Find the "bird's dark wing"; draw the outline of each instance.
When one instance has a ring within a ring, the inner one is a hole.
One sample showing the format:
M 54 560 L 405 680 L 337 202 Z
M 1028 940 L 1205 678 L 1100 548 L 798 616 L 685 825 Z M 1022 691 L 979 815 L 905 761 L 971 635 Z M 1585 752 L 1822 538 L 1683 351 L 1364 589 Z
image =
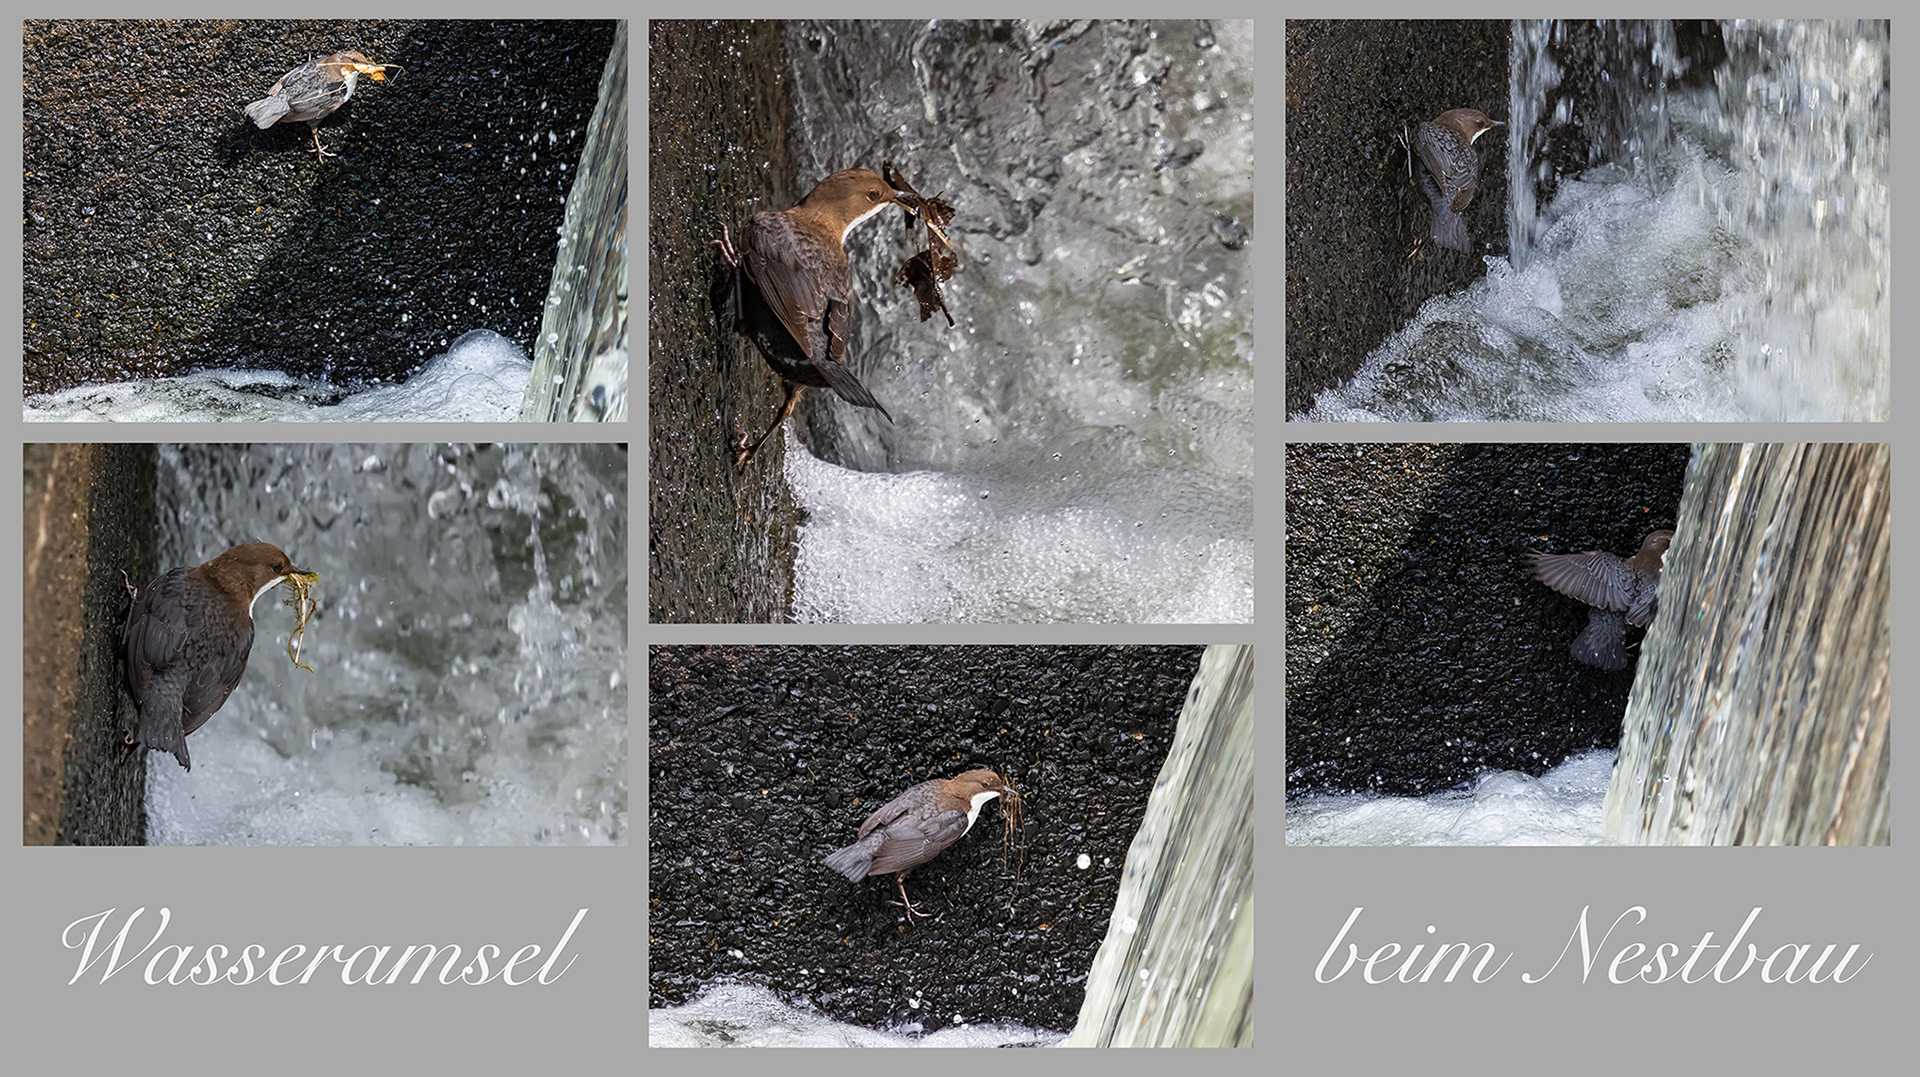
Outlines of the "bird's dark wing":
M 136 599 L 123 632 L 129 687 L 136 701 L 144 704 L 154 674 L 166 672 L 176 659 L 188 634 L 183 608 L 176 598 L 181 588 L 187 569 L 172 570 L 155 579 Z
M 926 861 L 964 834 L 968 827 L 968 815 L 964 811 L 948 810 L 910 825 L 904 824 L 889 828 L 886 840 L 877 853 L 869 869 L 869 874 L 881 874 L 905 870 Z
M 825 318 L 830 302 L 842 308 L 850 286 L 843 252 L 836 251 L 798 229 L 782 214 L 769 212 L 753 215 L 742 230 L 741 264 L 798 345 L 810 359 L 821 360 L 812 328 Z M 844 334 L 845 313 L 843 308 L 837 319 Z
M 1460 141 L 1435 123 L 1416 126 L 1413 140 L 1418 153 L 1456 213 L 1463 212 L 1471 202 L 1477 190 L 1478 159 L 1469 144 L 1463 148 L 1445 144 Z
M 1592 606 L 1615 611 L 1627 611 L 1633 603 L 1637 576 L 1621 557 L 1602 551 L 1552 555 L 1528 550 L 1531 571 L 1535 578 L 1554 590 Z
M 222 659 L 213 659 L 196 669 L 183 694 L 182 704 L 184 731 L 191 733 L 205 723 L 224 703 L 244 675 L 253 638 L 253 628 L 250 622 L 239 645 Z
M 910 808 L 922 802 L 927 786 L 939 784 L 937 779 L 912 786 L 870 814 L 863 822 L 859 830 L 859 836 L 864 837 L 877 826 L 883 826 L 896 820 Z
M 297 118 L 303 118 L 327 111 L 345 99 L 344 82 L 329 79 L 320 63 L 312 63 L 288 72 L 280 83 L 290 107 L 289 113 Z
M 827 358 L 837 364 L 844 364 L 847 340 L 847 328 L 849 319 L 850 305 L 844 295 L 829 302 L 824 315 L 824 326 L 827 339 Z

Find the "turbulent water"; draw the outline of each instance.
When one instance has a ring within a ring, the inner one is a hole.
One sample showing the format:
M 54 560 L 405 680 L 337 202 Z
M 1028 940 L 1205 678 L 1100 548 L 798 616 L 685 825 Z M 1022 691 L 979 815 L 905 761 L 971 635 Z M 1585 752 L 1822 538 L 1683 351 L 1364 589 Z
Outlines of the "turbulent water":
M 239 542 L 268 540 L 284 549 L 298 567 L 318 571 L 319 616 L 303 632 L 300 655 L 313 673 L 293 668 L 286 649 L 294 618 L 275 592 L 255 602 L 256 635 L 246 677 L 224 707 L 188 740 L 195 768 L 185 773 L 164 753 L 149 753 L 149 841 L 158 844 L 612 844 L 627 840 L 627 460 L 620 448 L 600 445 L 330 445 L 162 446 L 159 463 L 160 564 L 199 564 Z
M 524 352 L 504 337 L 484 329 L 464 334 L 404 384 L 349 391 L 328 383 L 298 378 L 276 370 L 204 370 L 185 376 L 86 386 L 25 399 L 26 421 L 69 422 L 392 422 L 404 421 L 497 422 L 516 419 L 533 367 Z
M 1408 326 L 1381 345 L 1349 384 L 1323 393 L 1299 419 L 1323 421 L 1885 421 L 1890 409 L 1890 47 L 1887 23 L 1733 23 L 1720 27 L 1729 56 L 1703 85 L 1688 84 L 1668 22 L 1606 24 L 1578 57 L 1564 48 L 1564 24 L 1516 23 L 1512 49 L 1509 140 L 1509 259 L 1487 259 L 1487 276 L 1463 292 L 1431 299 Z M 1571 98 L 1551 96 L 1575 64 L 1596 68 L 1613 93 L 1587 106 L 1610 114 L 1579 117 L 1589 130 L 1604 130 L 1585 169 L 1557 178 L 1536 151 L 1549 131 L 1570 121 Z M 1559 181 L 1550 203 L 1536 205 L 1535 186 L 1549 177 Z
M 950 201 L 961 267 L 945 292 L 957 326 L 926 320 L 892 277 L 910 250 L 891 214 L 849 239 L 860 303 L 848 352 L 853 368 L 895 418 L 828 402 L 831 426 L 809 436 L 818 460 L 790 445 L 788 477 L 810 521 L 800 531 L 793 610 L 796 620 L 1246 622 L 1253 618 L 1253 300 L 1253 38 L 1252 23 L 932 23 L 792 24 L 788 32 L 797 173 L 816 180 L 839 168 L 893 163 L 918 190 Z
M 1596 750 L 1580 753 L 1538 778 L 1515 771 L 1489 772 L 1467 786 L 1423 797 L 1379 797 L 1355 794 L 1299 796 L 1289 800 L 1286 807 L 1286 840 L 1289 845 L 1497 845 L 1516 846 L 1604 844 L 1604 801 L 1616 753 Z

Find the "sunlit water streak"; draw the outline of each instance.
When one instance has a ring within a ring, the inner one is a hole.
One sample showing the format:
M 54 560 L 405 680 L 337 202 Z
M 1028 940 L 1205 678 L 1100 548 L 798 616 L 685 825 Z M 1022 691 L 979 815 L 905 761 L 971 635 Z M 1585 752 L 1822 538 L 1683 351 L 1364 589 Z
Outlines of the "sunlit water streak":
M 1614 840 L 1655 844 L 1884 844 L 1890 840 L 1890 667 L 1891 663 L 1889 445 L 1703 445 L 1696 451 L 1661 585 L 1660 612 L 1651 626 L 1628 706 L 1620 769 L 1607 800 L 1607 832 Z

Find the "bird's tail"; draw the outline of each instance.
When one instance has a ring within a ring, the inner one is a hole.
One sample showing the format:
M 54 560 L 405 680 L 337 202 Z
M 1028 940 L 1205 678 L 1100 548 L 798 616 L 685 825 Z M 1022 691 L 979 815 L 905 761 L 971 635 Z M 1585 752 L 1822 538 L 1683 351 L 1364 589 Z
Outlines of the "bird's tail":
M 1471 250 L 1464 218 L 1443 200 L 1436 199 L 1433 203 L 1431 233 L 1433 241 L 1440 246 L 1465 253 Z
M 156 678 L 149 686 L 148 696 L 141 702 L 139 740 L 145 748 L 170 752 L 183 768 L 190 771 L 191 766 L 182 719 L 182 701 L 177 691 L 169 691 L 164 678 Z
M 878 410 L 891 422 L 891 416 L 879 402 L 842 363 L 826 361 L 815 364 L 831 389 L 841 398 L 854 405 Z
M 1573 642 L 1570 649 L 1574 658 L 1584 664 L 1607 671 L 1623 670 L 1630 664 L 1624 645 L 1625 615 L 1619 612 L 1596 608 L 1590 609 L 1588 626 Z
M 858 881 L 868 874 L 877 850 L 884 839 L 884 834 L 877 829 L 855 843 L 830 854 L 821 861 L 823 865 L 841 874 L 851 881 Z
M 1464 219 L 1426 169 L 1421 169 L 1418 176 L 1421 189 L 1428 199 L 1432 208 L 1431 236 L 1433 241 L 1440 246 L 1465 253 L 1470 251 L 1470 243 Z
M 246 116 L 259 128 L 264 129 L 270 127 L 291 110 L 285 95 L 277 94 L 273 96 L 254 102 L 245 107 Z

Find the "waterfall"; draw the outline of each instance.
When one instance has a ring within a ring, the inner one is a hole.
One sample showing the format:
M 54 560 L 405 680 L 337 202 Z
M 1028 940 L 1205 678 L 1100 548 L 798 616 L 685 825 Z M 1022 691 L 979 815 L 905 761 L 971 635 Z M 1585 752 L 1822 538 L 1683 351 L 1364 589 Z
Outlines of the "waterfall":
M 1888 22 L 1733 22 L 1521 22 L 1511 35 L 1508 136 L 1509 258 L 1488 260 L 1486 275 L 1468 289 L 1429 300 L 1406 328 L 1382 343 L 1348 385 L 1324 392 L 1300 419 L 1327 421 L 1885 421 L 1890 409 L 1890 30 Z
M 1661 584 L 1660 608 L 1647 637 L 1625 720 L 1619 761 L 1606 797 L 1606 834 L 1610 840 L 1651 844 L 1889 844 L 1890 582 L 1889 446 L 1882 444 L 1703 445 L 1696 450 Z
M 523 421 L 624 421 L 627 417 L 627 368 L 628 21 L 621 20 L 603 72 L 591 127 L 567 207 L 547 302 L 535 348 L 534 368 L 520 416 Z
M 1147 814 L 1130 847 L 1109 931 L 1094 960 L 1079 1020 L 1069 1042 L 1073 1046 L 1251 1046 L 1254 927 L 1254 678 L 1251 646 L 1216 646 L 1208 648 L 1183 707 L 1175 740 L 1149 800 Z

